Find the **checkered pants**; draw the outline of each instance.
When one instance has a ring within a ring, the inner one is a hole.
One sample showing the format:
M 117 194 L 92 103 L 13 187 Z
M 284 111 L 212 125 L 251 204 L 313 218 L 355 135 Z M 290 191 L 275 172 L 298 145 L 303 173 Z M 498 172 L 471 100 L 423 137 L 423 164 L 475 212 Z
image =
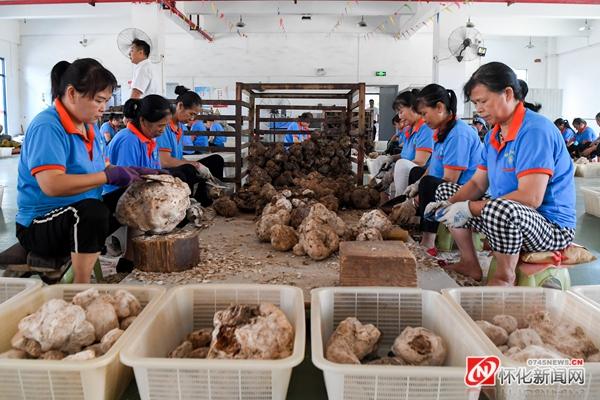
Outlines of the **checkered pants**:
M 534 209 L 513 201 L 500 198 L 489 201 L 482 210 L 480 217 L 471 218 L 465 227 L 484 234 L 487 238 L 493 251 L 505 254 L 517 254 L 521 252 L 529 252 L 552 251 L 564 249 L 572 242 L 575 234 L 575 229 L 567 228 L 562 228 L 548 220 Z M 452 183 L 442 183 L 436 191 L 436 201 L 441 201 L 449 199 L 460 189 L 459 185 Z

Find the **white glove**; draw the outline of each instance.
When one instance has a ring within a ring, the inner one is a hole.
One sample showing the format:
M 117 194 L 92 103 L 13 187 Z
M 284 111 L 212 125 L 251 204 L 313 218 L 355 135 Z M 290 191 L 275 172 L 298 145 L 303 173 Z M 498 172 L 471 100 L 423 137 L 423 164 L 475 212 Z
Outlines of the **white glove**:
M 470 211 L 469 206 L 469 201 L 462 201 L 450 205 L 436 212 L 436 218 L 440 222 L 444 223 L 447 227 L 452 228 L 460 228 L 464 226 L 473 215 Z
M 195 166 L 198 171 L 199 174 L 203 179 L 208 180 L 212 178 L 212 175 L 209 169 L 201 163 L 200 162 L 196 162 Z
M 415 197 L 418 193 L 420 181 L 420 178 L 419 180 L 412 184 L 408 186 L 405 190 L 403 194 L 408 197 L 411 198 Z
M 439 201 L 437 202 L 431 202 L 425 207 L 424 214 L 424 218 L 431 221 L 436 221 L 435 215 L 438 210 L 447 207 L 451 204 L 447 201 Z

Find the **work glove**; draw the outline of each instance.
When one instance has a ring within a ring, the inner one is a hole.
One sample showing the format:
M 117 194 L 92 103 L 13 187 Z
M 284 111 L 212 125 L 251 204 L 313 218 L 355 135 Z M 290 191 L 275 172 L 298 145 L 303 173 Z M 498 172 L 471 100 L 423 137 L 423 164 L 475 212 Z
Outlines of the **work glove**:
M 131 166 L 133 167 L 128 167 L 135 171 L 141 176 L 151 175 L 155 175 L 170 174 L 166 169 L 157 169 L 142 167 L 137 167 Z
M 416 207 L 414 203 L 413 199 L 407 199 L 402 203 L 394 206 L 390 215 L 390 220 L 394 223 L 401 225 L 409 223 L 412 217 L 416 216 Z
M 436 218 L 440 222 L 445 224 L 449 228 L 460 228 L 464 226 L 473 215 L 470 211 L 469 206 L 469 201 L 462 201 L 450 205 L 436 212 Z
M 213 177 L 209 169 L 200 162 L 196 162 L 194 166 L 195 166 L 201 178 L 206 179 L 204 180 L 209 180 Z
M 439 201 L 437 202 L 430 202 L 425 208 L 424 213 L 424 217 L 426 220 L 433 221 L 437 221 L 436 216 L 435 214 L 440 210 L 449 206 L 451 204 L 447 201 Z
M 419 178 L 419 180 L 412 184 L 408 186 L 405 190 L 403 194 L 410 198 L 417 196 L 419 188 L 420 180 Z
M 136 170 L 131 167 L 113 166 L 108 166 L 104 171 L 107 178 L 107 184 L 115 186 L 123 187 L 128 186 L 132 183 L 141 179 L 139 174 Z

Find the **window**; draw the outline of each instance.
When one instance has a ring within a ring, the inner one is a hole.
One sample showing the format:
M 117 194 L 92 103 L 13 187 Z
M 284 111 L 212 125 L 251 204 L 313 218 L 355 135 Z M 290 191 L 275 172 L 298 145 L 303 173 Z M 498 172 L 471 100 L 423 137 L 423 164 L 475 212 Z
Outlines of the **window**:
M 526 82 L 528 81 L 528 70 L 526 69 L 513 69 L 518 79 L 521 79 Z
M 6 94 L 6 83 L 5 66 L 5 62 L 4 58 L 0 58 L 0 123 L 4 128 L 1 134 L 8 134 L 7 119 Z

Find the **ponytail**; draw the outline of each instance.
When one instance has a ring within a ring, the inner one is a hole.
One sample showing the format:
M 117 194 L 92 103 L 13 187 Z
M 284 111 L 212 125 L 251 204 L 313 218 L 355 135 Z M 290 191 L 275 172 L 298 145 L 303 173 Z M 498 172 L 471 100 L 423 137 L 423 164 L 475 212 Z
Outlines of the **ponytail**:
M 416 99 L 417 107 L 425 106 L 433 108 L 439 103 L 443 104 L 448 114 L 451 118 L 448 124 L 438 132 L 437 139 L 441 144 L 455 125 L 457 113 L 457 96 L 453 90 L 444 88 L 443 86 L 436 84 L 430 84 L 422 89 Z
M 123 113 L 125 117 L 131 120 L 138 129 L 140 128 L 140 119 L 142 118 L 149 122 L 157 122 L 171 114 L 170 105 L 169 101 L 161 96 L 152 94 L 146 96 L 141 99 L 130 99 L 125 102 L 123 109 Z
M 98 61 L 90 58 L 83 58 L 70 63 L 66 61 L 60 61 L 51 69 L 51 93 L 52 101 L 63 96 L 69 86 L 73 86 L 76 91 L 89 98 L 93 98 L 97 93 L 108 89 L 113 90 L 117 85 L 116 79 L 112 73 L 101 65 Z

